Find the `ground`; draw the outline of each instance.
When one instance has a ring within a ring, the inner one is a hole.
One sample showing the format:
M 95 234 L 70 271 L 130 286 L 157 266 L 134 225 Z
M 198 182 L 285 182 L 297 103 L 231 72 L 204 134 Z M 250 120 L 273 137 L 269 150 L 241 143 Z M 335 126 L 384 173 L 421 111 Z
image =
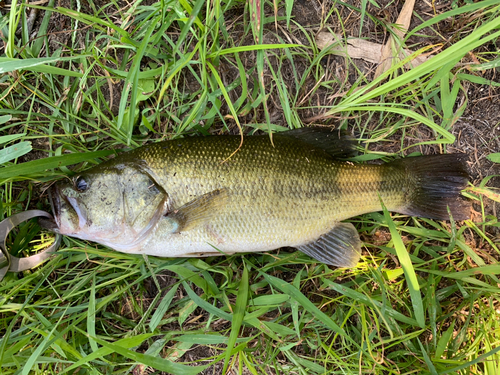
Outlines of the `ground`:
M 294 48 L 272 48 L 261 54 L 253 48 L 258 31 L 251 15 L 254 2 L 172 2 L 166 2 L 164 23 L 175 17 L 161 35 L 151 34 L 156 42 L 148 44 L 138 64 L 134 57 L 148 32 L 148 10 L 159 6 L 156 1 L 119 2 L 56 0 L 53 5 L 96 17 L 91 19 L 61 9 L 46 17 L 48 10 L 35 8 L 19 14 L 30 22 L 17 28 L 17 58 L 86 55 L 73 60 L 56 62 L 53 66 L 86 74 L 77 78 L 49 73 L 33 75 L 12 71 L 0 81 L 2 92 L 1 114 L 15 114 L 1 131 L 1 136 L 26 132 L 34 150 L 20 157 L 18 163 L 42 159 L 53 154 L 131 148 L 150 142 L 179 136 L 240 133 L 235 112 L 245 134 L 314 125 L 343 128 L 359 140 L 360 148 L 376 162 L 416 152 L 431 154 L 445 152 L 468 153 L 472 186 L 487 181 L 488 192 L 475 202 L 471 223 L 454 224 L 394 216 L 404 252 L 409 251 L 421 298 L 415 298 L 397 242 L 382 214 L 372 214 L 353 219 L 366 246 L 362 264 L 353 272 L 321 266 L 288 248 L 272 254 L 184 261 L 147 260 L 112 252 L 89 243 L 66 238 L 61 256 L 34 273 L 8 276 L 0 285 L 0 336 L 7 338 L 0 345 L 5 373 L 14 373 L 22 362 L 31 364 L 33 373 L 58 372 L 80 361 L 81 371 L 145 374 L 156 370 L 171 374 L 182 370 L 151 358 L 163 358 L 192 366 L 211 365 L 199 373 L 222 375 L 231 336 L 238 339 L 227 373 L 378 373 L 447 372 L 494 373 L 500 366 L 497 354 L 498 338 L 498 239 L 496 188 L 500 188 L 499 165 L 486 158 L 500 150 L 500 114 L 496 65 L 500 41 L 497 37 L 463 53 L 463 57 L 436 83 L 423 89 L 436 71 L 367 100 L 368 104 L 404 105 L 455 135 L 454 144 L 445 143 L 434 128 L 398 112 L 357 110 L 327 113 L 372 83 L 377 64 L 332 54 L 320 54 L 314 39 L 321 30 L 385 44 L 405 2 L 400 0 L 294 1 L 289 21 L 285 3 L 267 2 L 263 4 L 262 44 L 299 44 Z M 436 53 L 447 50 L 499 15 L 485 3 L 484 7 L 450 16 L 418 31 L 405 42 L 412 51 L 428 46 Z M 65 166 L 3 181 L 3 214 L 29 208 L 49 209 L 45 190 L 48 184 L 71 173 Z M 471 1 L 416 1 L 409 30 L 455 9 L 472 5 Z M 139 81 L 144 98 L 136 101 L 139 115 L 131 120 L 133 91 L 124 91 L 134 78 L 125 76 L 135 68 L 145 73 L 164 66 L 165 72 Z M 194 19 L 191 29 L 184 29 L 198 3 L 198 16 L 211 30 L 202 32 Z M 183 65 L 160 96 L 168 76 L 193 51 L 189 64 Z M 240 46 L 239 52 L 211 58 L 210 52 Z M 242 329 L 232 330 L 238 320 L 237 306 L 243 302 Z M 0 11 L 7 25 L 11 12 L 8 2 Z M 22 55 L 35 50 L 36 39 L 44 42 L 36 56 Z M 399 70 L 380 84 L 397 80 L 404 73 Z M 444 113 L 446 105 L 456 117 L 446 122 Z M 419 326 L 417 312 L 425 313 L 424 326 Z M 82 163 L 68 167 L 74 171 L 88 167 Z M 99 348 L 98 359 L 84 359 Z M 7 52 L 6 26 L 1 37 Z M 485 353 L 490 362 L 474 361 Z M 245 270 L 249 269 L 249 281 L 243 284 Z M 223 22 L 213 21 L 218 10 Z M 239 292 L 249 287 L 246 300 Z M 23 342 L 22 333 L 35 343 Z M 129 33 L 120 35 L 115 26 Z

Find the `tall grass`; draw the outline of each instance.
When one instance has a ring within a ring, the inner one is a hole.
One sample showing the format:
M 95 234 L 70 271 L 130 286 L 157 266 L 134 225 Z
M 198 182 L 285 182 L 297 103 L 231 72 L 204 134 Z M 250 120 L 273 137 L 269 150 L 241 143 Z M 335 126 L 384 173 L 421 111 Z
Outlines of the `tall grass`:
M 485 201 L 496 193 L 486 187 L 486 183 L 467 192 L 483 209 L 479 222 L 449 223 L 376 212 L 352 219 L 365 240 L 362 261 L 353 269 L 332 269 L 294 250 L 203 259 L 168 259 L 122 254 L 88 242 L 66 237 L 57 255 L 38 269 L 8 276 L 0 283 L 0 365 L 2 374 L 94 373 L 166 373 L 339 374 L 352 373 L 397 374 L 423 373 L 438 374 L 496 374 L 500 372 L 498 301 L 498 218 L 486 214 Z M 458 64 L 467 54 L 489 43 L 498 43 L 500 20 L 497 1 L 481 1 L 438 14 L 409 32 L 409 37 L 446 19 L 467 19 L 466 36 L 446 46 L 425 64 L 403 73 L 396 67 L 374 81 L 346 62 L 355 79 L 337 77 L 324 70 L 329 51 L 318 51 L 312 29 L 299 24 L 292 17 L 293 2 L 183 1 L 136 2 L 118 10 L 115 3 L 89 2 L 74 8 L 13 2 L 0 21 L 5 50 L 0 59 L 1 195 L 0 218 L 30 208 L 50 209 L 43 189 L 51 182 L 71 176 L 113 154 L 154 141 L 198 134 L 272 132 L 303 126 L 306 113 L 341 118 L 340 124 L 358 133 L 367 151 L 356 159 L 369 160 L 405 152 L 404 136 L 424 124 L 434 136 L 411 144 L 446 146 L 454 142 L 453 124 L 465 107 L 456 107 L 457 98 L 466 94 L 464 83 L 491 84 L 474 71 L 490 71 L 498 66 L 494 53 L 484 54 L 479 64 L 467 66 L 467 72 Z M 51 242 L 51 233 L 38 234 L 37 224 L 28 223 L 8 240 L 12 251 L 28 254 Z M 336 1 L 321 22 L 332 25 L 344 5 L 360 16 L 360 28 L 377 18 L 368 13 L 375 1 L 361 1 L 358 8 Z M 370 144 L 388 141 L 398 133 L 400 147 L 390 152 L 369 152 Z M 38 8 L 38 26 L 29 32 L 25 15 Z M 61 19 L 71 29 L 55 31 Z M 346 94 L 317 102 L 339 91 Z

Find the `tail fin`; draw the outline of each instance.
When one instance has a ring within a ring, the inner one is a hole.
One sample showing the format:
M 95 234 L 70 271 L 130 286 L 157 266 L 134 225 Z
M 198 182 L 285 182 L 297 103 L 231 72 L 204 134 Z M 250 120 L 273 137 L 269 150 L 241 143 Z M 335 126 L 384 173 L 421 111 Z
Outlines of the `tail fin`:
M 470 217 L 470 203 L 459 194 L 467 185 L 469 175 L 466 163 L 467 155 L 461 154 L 447 154 L 445 155 L 430 155 L 403 159 L 393 162 L 395 166 L 399 163 L 406 171 L 410 184 L 410 188 L 408 192 L 408 205 L 400 212 L 410 215 L 445 220 L 449 220 L 448 207 L 454 220 L 464 220 Z

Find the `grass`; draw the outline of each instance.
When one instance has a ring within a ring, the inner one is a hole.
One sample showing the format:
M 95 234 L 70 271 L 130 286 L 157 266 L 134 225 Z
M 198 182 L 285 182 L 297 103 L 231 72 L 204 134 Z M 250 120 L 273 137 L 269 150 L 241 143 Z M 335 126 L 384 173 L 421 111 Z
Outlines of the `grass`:
M 499 278 L 498 220 L 490 202 L 498 199 L 491 174 L 465 193 L 476 202 L 477 219 L 449 223 L 385 213 L 372 213 L 352 220 L 365 240 L 362 261 L 352 270 L 329 268 L 294 250 L 202 259 L 163 259 L 118 253 L 89 242 L 65 237 L 57 255 L 36 270 L 7 275 L 0 283 L 0 365 L 2 374 L 128 373 L 219 374 L 364 374 L 496 374 L 500 372 Z M 439 46 L 439 53 L 429 62 L 404 73 L 398 66 L 373 81 L 356 63 L 318 50 L 314 38 L 315 29 L 290 16 L 296 2 L 178 1 L 136 2 L 122 8 L 111 2 L 60 2 L 66 7 L 54 8 L 55 2 L 27 7 L 21 0 L 0 18 L 0 24 L 5 50 L 0 59 L 0 150 L 1 218 L 30 208 L 50 209 L 44 190 L 49 183 L 73 175 L 113 154 L 151 142 L 185 136 L 230 133 L 274 132 L 306 125 L 303 119 L 317 117 L 325 125 L 347 128 L 359 137 L 363 151 L 356 161 L 387 159 L 396 154 L 456 149 L 454 126 L 467 107 L 467 88 L 473 85 L 498 85 L 492 73 L 498 65 L 498 52 L 490 47 L 499 41 L 500 17 L 497 1 L 457 2 L 410 30 L 405 42 L 420 53 L 430 45 Z M 374 1 L 336 2 L 316 22 L 351 36 L 379 37 L 372 30 L 385 30 Z M 51 241 L 52 236 L 29 222 L 9 239 L 11 252 L 29 254 Z M 36 27 L 30 28 L 26 20 L 34 9 L 39 10 Z M 445 19 L 461 24 L 460 31 L 445 29 Z

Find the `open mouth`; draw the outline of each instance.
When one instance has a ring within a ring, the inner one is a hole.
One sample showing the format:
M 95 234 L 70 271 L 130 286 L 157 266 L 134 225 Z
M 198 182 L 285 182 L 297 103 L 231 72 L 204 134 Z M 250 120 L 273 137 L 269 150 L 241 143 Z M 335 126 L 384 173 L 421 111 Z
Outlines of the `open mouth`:
M 58 233 L 59 231 L 58 219 L 60 214 L 59 194 L 57 194 L 57 187 L 56 185 L 48 190 L 48 196 L 51 207 L 53 217 L 52 219 L 41 217 L 38 219 L 39 225 L 43 228 L 50 231 Z
M 49 189 L 48 194 L 49 200 L 53 214 L 54 218 L 58 218 L 60 214 L 60 205 L 59 190 L 56 184 L 53 187 Z
M 81 206 L 76 198 L 68 196 L 62 193 L 60 187 L 56 184 L 48 190 L 48 195 L 52 210 L 54 220 L 44 219 L 40 219 L 40 225 L 44 228 L 54 232 L 63 234 L 62 232 L 66 233 L 67 231 L 71 232 L 78 228 L 82 228 L 86 225 L 87 221 L 85 209 L 80 207 Z

